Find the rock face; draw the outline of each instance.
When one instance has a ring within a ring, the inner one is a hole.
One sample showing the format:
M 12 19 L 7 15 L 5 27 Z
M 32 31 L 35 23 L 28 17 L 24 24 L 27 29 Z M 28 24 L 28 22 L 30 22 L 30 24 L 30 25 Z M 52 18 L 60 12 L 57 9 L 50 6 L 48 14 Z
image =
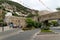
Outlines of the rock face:
M 45 15 L 50 13 L 50 11 L 44 10 L 40 11 L 38 13 L 40 16 Z
M 31 10 L 31 9 L 25 7 L 15 2 L 12 2 L 12 1 L 3 1 L 4 2 L 0 1 L 1 4 L 0 5 L 3 6 L 3 8 L 0 8 L 1 10 L 0 10 L 1 11 L 0 14 L 2 14 L 4 11 L 5 13 L 10 13 L 5 16 L 5 20 L 4 21 L 7 22 L 7 24 L 11 22 L 14 23 L 14 25 L 19 25 L 19 24 L 24 27 L 26 26 L 25 19 L 26 19 L 26 17 L 28 14 L 32 13 L 33 15 L 36 15 L 36 10 Z M 34 21 L 37 21 L 37 17 L 35 16 L 32 18 Z M 17 15 L 20 14 L 20 15 L 19 15 L 20 17 L 11 15 L 14 13 L 15 15 L 17 14 Z M 18 12 L 16 13 L 16 12 Z M 9 14 L 11 14 L 9 15 Z M 16 14 L 15 14 L 16 13 Z M 18 14 L 17 13 L 18 13 Z
M 6 16 L 5 18 L 5 22 L 7 22 L 7 24 L 11 23 L 12 21 L 13 25 L 19 26 L 26 27 L 26 24 L 25 19 L 27 19 L 23 17 L 19 17 L 11 16 Z
M 6 3 L 2 3 L 1 5 L 3 6 L 6 11 L 14 12 L 12 11 L 15 11 L 13 10 L 17 8 L 12 7 L 10 4 Z
M 17 12 L 21 11 L 23 13 L 31 13 L 29 12 L 31 9 L 25 7 L 18 3 L 12 1 L 8 1 L 2 0 L 0 1 L 0 5 L 3 5 L 6 10 L 10 10 L 8 9 L 15 11 L 19 11 Z

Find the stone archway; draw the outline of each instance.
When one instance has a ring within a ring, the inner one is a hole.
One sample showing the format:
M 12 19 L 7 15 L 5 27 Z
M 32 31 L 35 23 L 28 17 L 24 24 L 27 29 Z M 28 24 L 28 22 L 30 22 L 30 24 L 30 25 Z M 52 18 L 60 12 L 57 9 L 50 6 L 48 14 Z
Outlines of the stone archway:
M 39 19 L 40 19 L 40 22 L 42 22 L 46 20 L 58 19 L 60 19 L 60 12 L 53 12 L 48 14 L 42 15 L 41 15 Z
M 44 23 L 41 25 L 45 25 L 41 28 L 47 28 L 47 26 L 49 26 L 48 20 L 59 19 L 60 19 L 60 12 L 52 12 L 54 13 L 44 14 L 46 15 L 41 15 L 39 19 L 40 19 L 40 22 Z

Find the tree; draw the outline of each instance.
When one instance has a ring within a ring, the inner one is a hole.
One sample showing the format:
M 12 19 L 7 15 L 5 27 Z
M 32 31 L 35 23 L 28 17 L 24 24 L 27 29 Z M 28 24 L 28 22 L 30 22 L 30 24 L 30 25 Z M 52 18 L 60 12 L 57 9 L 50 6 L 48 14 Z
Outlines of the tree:
M 30 18 L 27 18 L 26 21 L 28 29 L 29 28 L 33 27 L 36 28 L 40 28 L 41 27 L 41 23 L 34 21 Z
M 42 26 L 44 26 L 40 28 L 44 30 L 49 30 L 50 24 L 48 21 L 49 20 L 44 21 Z
M 29 14 L 28 14 L 27 18 L 31 18 L 35 16 L 35 15 L 31 13 Z
M 30 18 L 28 18 L 26 19 L 27 27 L 30 28 L 34 25 L 34 21 Z
M 6 15 L 4 6 L 1 5 L 0 8 L 2 11 L 2 13 L 0 15 L 1 19 L 0 17 L 0 26 L 2 27 L 2 31 L 4 31 L 4 26 L 6 26 L 5 22 L 4 24 L 5 13 Z
M 59 11 L 60 11 L 60 7 L 59 7 L 57 8 L 55 9 Z
M 51 21 L 51 24 L 54 26 L 58 26 L 59 25 L 57 21 Z

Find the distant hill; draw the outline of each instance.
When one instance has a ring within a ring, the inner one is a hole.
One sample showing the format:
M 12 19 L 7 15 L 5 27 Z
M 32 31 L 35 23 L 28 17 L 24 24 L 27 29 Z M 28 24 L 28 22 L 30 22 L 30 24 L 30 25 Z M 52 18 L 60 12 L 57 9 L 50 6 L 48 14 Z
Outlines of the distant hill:
M 25 7 L 22 5 L 16 2 L 10 1 L 9 0 L 0 0 L 0 6 L 3 3 L 5 5 L 9 4 L 9 6 L 7 6 L 7 9 L 10 5 L 12 8 L 11 9 L 13 9 L 13 10 L 16 9 L 16 11 L 15 12 L 21 12 L 19 14 L 22 13 L 21 17 L 23 15 L 23 18 L 25 15 L 26 17 L 33 17 L 38 15 L 38 10 L 29 9 L 29 8 Z M 15 13 L 13 14 L 13 16 L 21 16 Z M 5 4 L 6 2 L 7 4 Z M 15 9 L 14 7 L 16 7 Z M 6 10 L 9 11 L 9 10 Z M 14 6 L 14 7 L 13 6 Z M 6 7 L 5 7 L 6 8 Z M 24 15 L 23 15 L 24 14 Z M 34 16 L 33 15 L 34 15 Z
M 5 2 L 6 3 L 7 3 L 11 5 L 13 5 L 17 7 L 17 11 L 21 11 L 19 12 L 26 13 L 31 13 L 31 9 L 27 8 L 16 2 L 5 0 L 0 0 L 0 4 Z M 24 12 L 22 12 L 22 11 L 23 11 Z

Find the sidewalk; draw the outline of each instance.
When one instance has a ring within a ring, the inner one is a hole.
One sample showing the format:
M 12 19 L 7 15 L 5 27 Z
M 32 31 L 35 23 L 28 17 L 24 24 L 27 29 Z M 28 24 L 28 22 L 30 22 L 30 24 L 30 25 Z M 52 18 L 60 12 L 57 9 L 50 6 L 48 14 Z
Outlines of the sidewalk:
M 41 35 L 37 35 L 34 39 L 35 40 L 60 40 L 60 34 L 45 34 Z
M 4 31 L 11 30 L 14 28 L 9 28 L 9 26 L 5 26 L 7 27 L 4 27 Z M 0 27 L 0 32 L 2 32 L 2 27 Z
M 1 40 L 8 37 L 19 34 L 20 32 L 24 32 L 24 31 L 18 28 L 13 28 L 9 29 L 8 27 L 6 27 L 4 32 L 0 32 L 0 40 Z M 8 29 L 7 29 L 7 28 L 8 28 Z

